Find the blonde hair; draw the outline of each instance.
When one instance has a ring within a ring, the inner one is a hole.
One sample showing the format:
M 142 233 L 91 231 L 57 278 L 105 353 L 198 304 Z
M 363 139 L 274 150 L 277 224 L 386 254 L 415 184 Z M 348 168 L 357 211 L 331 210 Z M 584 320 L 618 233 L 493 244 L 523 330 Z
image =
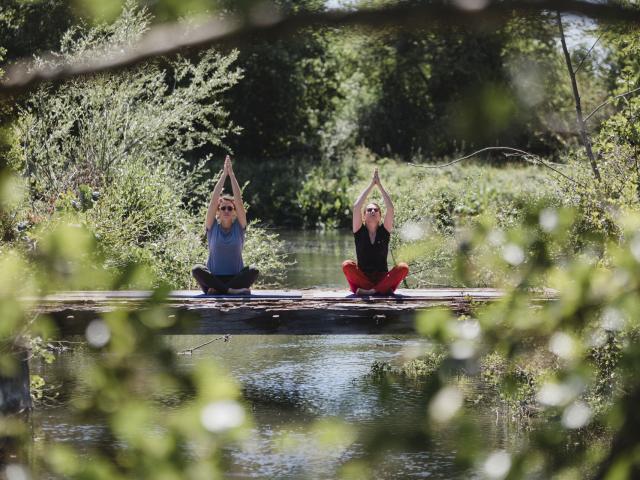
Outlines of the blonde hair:
M 219 197 L 219 203 L 218 201 L 219 206 L 223 201 L 228 201 L 234 204 L 234 208 L 235 206 L 235 200 L 234 196 L 228 194 L 224 194 Z

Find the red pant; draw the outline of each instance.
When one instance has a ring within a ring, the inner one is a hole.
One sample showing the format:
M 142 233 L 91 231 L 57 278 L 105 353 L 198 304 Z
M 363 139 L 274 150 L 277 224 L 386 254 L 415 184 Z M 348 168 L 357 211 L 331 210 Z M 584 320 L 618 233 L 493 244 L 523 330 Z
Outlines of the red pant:
M 405 263 L 400 263 L 388 272 L 370 273 L 365 273 L 359 269 L 356 263 L 350 259 L 342 263 L 343 271 L 348 282 L 352 292 L 355 293 L 358 288 L 367 289 L 375 289 L 376 293 L 386 294 L 393 293 L 401 282 L 409 274 L 409 266 Z

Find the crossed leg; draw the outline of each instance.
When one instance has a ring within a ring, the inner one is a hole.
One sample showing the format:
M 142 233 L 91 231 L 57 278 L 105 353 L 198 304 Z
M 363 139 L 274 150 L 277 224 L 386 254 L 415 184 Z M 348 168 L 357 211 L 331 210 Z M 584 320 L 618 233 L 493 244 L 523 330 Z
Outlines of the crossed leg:
M 402 281 L 405 279 L 409 272 L 409 268 L 407 264 L 403 262 L 401 262 L 384 275 L 373 288 L 376 293 L 386 294 L 390 294 L 394 292 Z
M 409 269 L 407 263 L 400 263 L 388 272 L 375 273 L 368 275 L 359 269 L 355 261 L 348 260 L 342 263 L 342 268 L 351 290 L 353 293 L 366 295 L 375 293 L 386 294 L 393 293 L 401 282 L 409 274 Z
M 244 267 L 238 274 L 231 276 L 221 276 L 213 275 L 204 265 L 196 265 L 192 270 L 192 274 L 205 294 L 210 293 L 234 294 L 249 293 L 249 288 L 256 280 L 259 273 L 258 269 L 251 267 Z

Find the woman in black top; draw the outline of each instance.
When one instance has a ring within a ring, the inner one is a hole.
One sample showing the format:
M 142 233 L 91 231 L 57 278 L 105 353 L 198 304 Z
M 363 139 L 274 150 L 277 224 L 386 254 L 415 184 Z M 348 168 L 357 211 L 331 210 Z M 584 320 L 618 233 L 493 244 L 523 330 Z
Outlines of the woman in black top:
M 352 260 L 345 261 L 342 266 L 345 275 L 353 293 L 360 295 L 385 294 L 393 293 L 402 280 L 407 276 L 409 271 L 407 263 L 400 263 L 389 272 L 387 265 L 388 246 L 391 232 L 393 228 L 394 210 L 391 198 L 382 186 L 376 167 L 369 185 L 360 195 L 353 206 L 353 230 L 356 249 L 357 263 Z M 379 205 L 375 203 L 367 203 L 364 213 L 364 223 L 362 208 L 364 203 L 374 186 L 378 187 L 382 195 L 386 209 L 384 220 L 381 224 L 382 213 Z

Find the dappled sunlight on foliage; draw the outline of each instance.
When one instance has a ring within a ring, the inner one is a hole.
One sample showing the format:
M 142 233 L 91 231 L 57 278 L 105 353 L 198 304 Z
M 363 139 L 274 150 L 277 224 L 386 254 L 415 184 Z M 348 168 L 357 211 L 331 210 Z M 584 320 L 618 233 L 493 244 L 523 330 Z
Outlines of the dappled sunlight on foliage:
M 202 221 L 213 181 L 219 177 L 213 166 L 222 152 L 235 151 L 246 171 L 248 208 L 274 223 L 331 229 L 350 227 L 352 203 L 374 166 L 379 169 L 396 207 L 390 257 L 410 264 L 409 287 L 496 287 L 504 296 L 492 302 L 474 303 L 465 298 L 419 312 L 414 327 L 425 343 L 402 352 L 393 362 L 375 362 L 364 380 L 377 387 L 383 408 L 398 383 L 410 384 L 418 399 L 406 410 L 389 410 L 394 431 L 354 420 L 318 415 L 269 431 L 274 451 L 337 464 L 342 479 L 386 476 L 382 463 L 387 452 L 424 450 L 441 442 L 451 451 L 451 472 L 486 478 L 638 478 L 640 379 L 640 183 L 637 85 L 640 47 L 635 30 L 593 23 L 606 48 L 598 52 L 580 44 L 566 58 L 592 113 L 576 108 L 558 44 L 554 15 L 543 13 L 509 20 L 496 29 L 384 29 L 374 32 L 320 28 L 232 49 L 212 49 L 153 59 L 129 68 L 48 84 L 0 105 L 0 384 L 12 383 L 15 399 L 0 395 L 0 474 L 8 478 L 135 479 L 212 479 L 236 474 L 228 449 L 249 443 L 258 420 L 241 384 L 209 357 L 199 357 L 186 367 L 162 333 L 188 327 L 193 318 L 170 311 L 166 299 L 170 289 L 195 287 L 189 269 L 206 258 Z M 155 23 L 183 17 L 187 25 L 202 13 L 254 17 L 323 10 L 323 1 L 277 2 L 279 12 L 263 3 L 159 0 L 143 10 L 135 1 L 76 0 L 70 7 L 51 1 L 13 2 L 0 15 L 2 59 L 36 53 L 35 67 L 92 60 L 87 55 L 113 55 L 114 49 L 134 45 Z M 123 304 L 91 314 L 77 348 L 90 352 L 81 368 L 65 371 L 66 398 L 58 399 L 43 374 L 28 375 L 29 362 L 47 365 L 61 358 L 59 324 L 41 308 L 49 294 L 70 290 L 124 290 L 150 290 L 133 308 Z M 75 420 L 99 419 L 105 441 L 82 449 L 45 434 L 32 434 L 25 411 L 54 399 Z M 288 264 L 279 235 L 252 219 L 247 230 L 245 263 L 260 269 L 262 286 L 281 283 Z M 478 411 L 483 406 L 518 432 L 513 441 L 488 442 Z M 509 158 L 494 154 L 462 164 L 471 148 L 504 144 L 529 149 Z M 17 33 L 45 24 L 47 8 L 58 21 L 34 35 L 33 46 Z M 593 159 L 581 148 L 593 137 Z M 54 47 L 54 56 L 36 56 Z
M 569 255 L 573 250 L 570 232 L 576 219 L 575 210 L 557 210 L 557 223 L 551 228 L 544 209 L 527 211 L 522 226 L 504 231 L 504 237 L 522 252 L 516 263 L 493 253 L 489 258 L 490 264 L 505 271 L 506 298 L 490 305 L 474 307 L 471 319 L 477 325 L 472 336 L 465 325 L 469 318 L 457 318 L 444 310 L 424 313 L 417 323 L 421 333 L 445 345 L 449 353 L 436 375 L 447 384 L 433 396 L 429 412 L 464 404 L 455 386 L 457 370 L 472 376 L 481 374 L 497 391 L 518 416 L 545 418 L 544 422 L 536 421 L 522 452 L 511 452 L 504 474 L 516 478 L 538 475 L 547 476 L 573 469 L 582 476 L 592 474 L 597 463 L 604 462 L 600 468 L 625 471 L 620 478 L 630 478 L 633 466 L 627 459 L 637 440 L 632 440 L 629 422 L 634 422 L 628 398 L 637 396 L 638 384 L 632 375 L 640 358 L 636 339 L 640 328 L 636 321 L 640 304 L 637 299 L 640 279 L 640 265 L 635 245 L 640 216 L 631 213 L 616 219 L 625 240 L 608 243 L 606 267 L 594 257 Z M 478 257 L 483 255 L 476 250 L 486 242 L 491 230 L 480 224 L 471 234 L 467 245 L 456 254 L 459 274 L 464 278 L 473 273 Z M 627 445 L 596 454 L 589 446 L 589 438 L 599 432 L 615 444 Z M 556 287 L 557 300 L 531 305 L 542 292 L 534 287 L 543 279 L 544 285 Z M 448 418 L 453 422 L 474 422 L 473 410 L 465 407 L 458 418 L 453 410 L 442 411 L 437 419 Z M 482 444 L 477 444 L 472 458 L 492 458 L 493 452 L 483 452 Z M 571 456 L 560 455 L 558 449 L 570 448 Z M 565 253 L 553 262 L 549 252 Z M 473 395 L 463 401 L 465 405 L 473 400 Z
M 201 362 L 188 374 L 177 368 L 175 353 L 164 344 L 158 330 L 172 325 L 177 321 L 162 308 L 163 293 L 159 290 L 136 312 L 118 310 L 100 315 L 88 325 L 86 332 L 88 347 L 96 351 L 100 360 L 89 365 L 73 382 L 84 394 L 74 397 L 68 406 L 77 416 L 105 418 L 108 434 L 114 441 L 114 449 L 90 452 L 92 462 L 81 462 L 72 448 L 62 444 L 50 445 L 44 440 L 37 443 L 31 461 L 35 477 L 49 472 L 69 478 L 214 478 L 222 474 L 218 451 L 220 444 L 239 437 L 251 423 L 240 400 L 238 385 L 224 373 L 209 363 Z M 27 276 L 26 264 L 19 253 L 7 248 L 1 259 L 3 273 L 0 290 L 3 319 L 1 333 L 0 367 L 2 376 L 11 375 L 11 352 L 6 345 L 28 341 L 30 335 L 46 332 L 46 317 L 31 323 L 30 303 L 23 300 L 26 295 L 33 298 L 52 290 L 92 288 L 99 286 L 112 289 L 146 277 L 153 284 L 153 274 L 131 262 L 109 276 L 95 264 L 100 255 L 95 239 L 87 229 L 60 219 L 49 223 L 49 230 L 41 233 L 35 263 L 39 268 Z M 187 400 L 168 414 L 161 400 L 163 393 L 177 389 L 190 392 Z M 13 436 L 12 429 L 3 429 L 3 435 Z M 232 409 L 235 413 L 235 421 L 229 414 Z

